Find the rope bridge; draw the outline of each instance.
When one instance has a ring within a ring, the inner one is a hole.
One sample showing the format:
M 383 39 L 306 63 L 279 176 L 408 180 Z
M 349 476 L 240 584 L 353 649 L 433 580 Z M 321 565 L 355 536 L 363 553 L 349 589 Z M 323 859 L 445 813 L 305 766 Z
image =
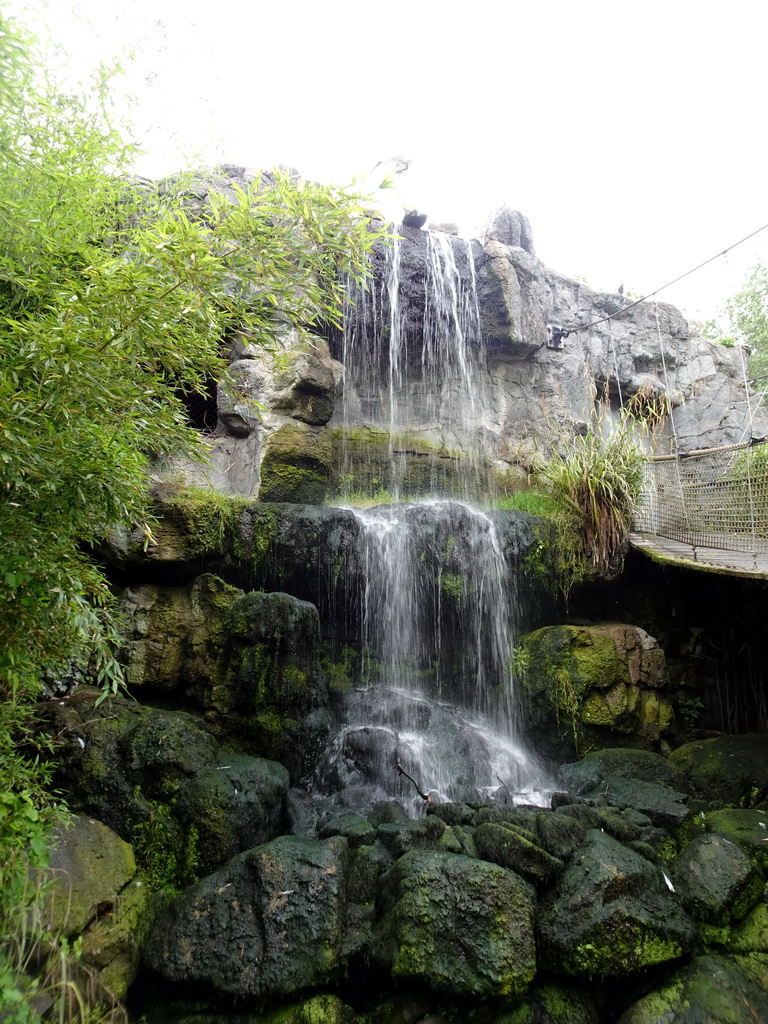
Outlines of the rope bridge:
M 637 547 L 650 546 L 669 554 L 726 567 L 768 573 L 768 444 L 761 440 L 687 453 L 683 456 L 656 456 L 647 463 L 644 490 L 640 508 L 635 517 L 633 529 L 644 537 L 632 536 Z

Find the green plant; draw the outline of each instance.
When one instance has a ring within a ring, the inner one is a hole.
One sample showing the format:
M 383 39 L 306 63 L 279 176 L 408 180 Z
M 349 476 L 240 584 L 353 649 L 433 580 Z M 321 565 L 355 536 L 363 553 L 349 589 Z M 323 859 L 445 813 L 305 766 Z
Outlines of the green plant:
M 642 490 L 646 457 L 638 441 L 636 419 L 625 413 L 610 425 L 604 411 L 595 415 L 583 434 L 576 436 L 562 452 L 554 451 L 542 472 L 543 476 L 551 482 L 553 496 L 572 517 L 584 554 L 595 571 L 608 572 L 627 539 L 632 515 L 636 507 Z
M 525 674 L 530 667 L 530 663 L 531 659 L 529 650 L 523 646 L 517 645 L 512 648 L 510 656 L 509 669 L 513 677 L 517 677 Z
M 705 709 L 705 705 L 701 699 L 697 696 L 684 698 L 679 704 L 678 709 L 689 728 L 696 725 Z

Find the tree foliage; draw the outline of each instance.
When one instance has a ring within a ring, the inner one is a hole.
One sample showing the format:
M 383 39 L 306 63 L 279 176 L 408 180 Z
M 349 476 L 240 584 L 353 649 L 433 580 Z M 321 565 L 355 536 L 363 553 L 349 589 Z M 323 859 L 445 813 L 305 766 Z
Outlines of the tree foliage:
M 759 259 L 749 273 L 745 282 L 741 289 L 725 303 L 725 311 L 734 335 L 737 341 L 750 347 L 752 352 L 749 362 L 749 375 L 753 378 L 762 378 L 758 390 L 765 390 L 765 376 L 768 372 L 768 264 Z
M 0 915 L 25 919 L 13 878 L 23 886 L 23 873 L 7 866 L 42 850 L 39 840 L 57 809 L 45 796 L 46 770 L 17 751 L 45 676 L 58 675 L 79 660 L 109 692 L 117 686 L 106 580 L 84 550 L 112 526 L 145 521 L 148 462 L 153 455 L 182 451 L 204 456 L 204 443 L 186 422 L 179 391 L 202 390 L 209 376 L 222 372 L 222 342 L 231 331 L 247 331 L 251 343 L 275 348 L 288 323 L 308 335 L 319 322 L 336 323 L 341 313 L 341 275 L 364 276 L 368 253 L 376 240 L 354 194 L 276 174 L 224 195 L 213 189 L 202 204 L 194 199 L 200 180 L 191 174 L 154 186 L 127 173 L 134 151 L 115 128 L 109 115 L 109 76 L 103 74 L 83 94 L 64 94 L 49 78 L 29 36 L 0 11 L 0 537 L 0 772 L 17 795 L 0 805 Z M 0 991 L 6 948 L 0 937 Z
M 227 199 L 212 189 L 204 205 L 190 203 L 190 179 L 181 177 L 156 189 L 123 173 L 133 153 L 109 123 L 105 81 L 86 95 L 63 95 L 50 87 L 35 86 L 38 70 L 21 34 L 5 18 L 0 23 L 0 125 L 0 495 L 0 530 L 5 540 L 0 555 L 1 670 L 38 671 L 71 656 L 80 643 L 90 650 L 101 631 L 97 607 L 105 592 L 98 572 L 81 553 L 82 544 L 101 536 L 110 524 L 139 522 L 145 513 L 144 484 L 149 454 L 175 449 L 200 450 L 201 440 L 186 425 L 178 389 L 202 389 L 207 376 L 221 371 L 221 343 L 228 331 L 246 330 L 252 342 L 275 347 L 287 321 L 308 333 L 318 320 L 337 322 L 341 310 L 340 271 L 361 276 L 374 239 L 351 194 L 277 175 Z

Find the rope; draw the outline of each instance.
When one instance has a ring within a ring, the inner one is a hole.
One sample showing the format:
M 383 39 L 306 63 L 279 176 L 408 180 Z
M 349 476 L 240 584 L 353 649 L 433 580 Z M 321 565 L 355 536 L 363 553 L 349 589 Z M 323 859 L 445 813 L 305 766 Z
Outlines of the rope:
M 695 458 L 723 452 L 732 451 L 743 449 L 766 443 L 767 438 L 753 438 L 753 439 L 706 449 L 691 450 L 687 452 L 679 452 L 675 454 L 655 456 L 649 456 L 648 462 L 668 462 L 676 460 Z
M 757 551 L 757 547 L 755 523 L 755 512 L 750 459 L 747 457 L 746 464 L 749 510 L 751 531 L 753 540 L 753 556 L 756 567 Z M 745 394 L 748 408 L 749 418 L 748 423 L 745 428 L 744 433 L 748 430 L 751 432 L 754 413 L 750 401 L 750 391 L 748 383 L 745 357 L 743 347 L 740 350 L 740 361 L 744 378 Z
M 565 338 L 575 333 L 588 330 L 598 325 L 609 321 L 627 312 L 631 309 L 696 272 L 709 264 L 768 228 L 767 223 L 731 245 L 672 280 L 610 315 L 584 325 L 564 330 L 561 336 Z

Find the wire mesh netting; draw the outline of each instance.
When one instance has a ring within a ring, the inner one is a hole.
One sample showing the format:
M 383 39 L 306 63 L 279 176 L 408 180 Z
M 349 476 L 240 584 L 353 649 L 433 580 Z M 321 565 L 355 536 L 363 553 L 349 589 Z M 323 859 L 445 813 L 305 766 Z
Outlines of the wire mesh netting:
M 710 452 L 648 463 L 642 505 L 633 522 L 635 530 L 699 547 L 707 547 L 768 556 L 768 443 L 752 446 L 735 446 Z

